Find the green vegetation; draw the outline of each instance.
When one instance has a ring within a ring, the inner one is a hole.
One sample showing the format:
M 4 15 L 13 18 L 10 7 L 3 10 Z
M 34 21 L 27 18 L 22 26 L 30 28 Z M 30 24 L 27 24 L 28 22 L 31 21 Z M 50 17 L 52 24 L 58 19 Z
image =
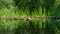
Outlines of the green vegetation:
M 25 20 L 12 20 L 14 21 L 10 20 L 9 21 L 7 20 L 0 20 L 0 34 L 60 34 L 60 21 L 54 21 L 48 20 L 44 19 L 46 20 L 31 20 L 33 21 Z
M 0 17 L 4 17 L 5 16 L 9 17 L 18 16 L 23 16 L 27 17 L 32 16 L 30 17 L 43 16 L 60 16 L 59 14 L 60 12 L 59 8 L 60 10 L 60 1 L 58 0 L 0 0 Z
M 0 0 L 0 19 L 2 19 L 2 20 L 0 20 L 0 34 L 60 34 L 60 21 L 58 21 L 58 19 L 56 17 L 60 17 L 60 0 Z M 44 18 L 43 19 L 38 20 L 39 18 L 44 16 Z M 22 20 L 16 20 L 19 19 L 21 16 L 23 19 Z M 47 20 L 47 17 L 52 17 L 52 18 Z M 37 17 L 38 19 L 36 20 L 36 19 L 33 19 L 33 16 L 35 18 Z M 9 18 L 12 18 L 13 20 L 9 20 Z M 4 19 L 6 16 L 7 20 L 6 19 Z M 9 18 L 7 18 L 8 16 Z M 54 17 L 56 18 L 54 19 Z M 45 17 L 46 17 L 46 20 Z M 16 18 L 18 18 L 16 19 Z M 54 16 L 54 17 L 53 16 Z M 16 18 L 15 17 L 16 17 Z M 26 18 L 26 19 L 25 19 Z M 32 18 L 32 19 L 31 19 Z M 23 20 L 24 19 L 24 20 Z M 32 19 L 33 19 L 33 20 Z

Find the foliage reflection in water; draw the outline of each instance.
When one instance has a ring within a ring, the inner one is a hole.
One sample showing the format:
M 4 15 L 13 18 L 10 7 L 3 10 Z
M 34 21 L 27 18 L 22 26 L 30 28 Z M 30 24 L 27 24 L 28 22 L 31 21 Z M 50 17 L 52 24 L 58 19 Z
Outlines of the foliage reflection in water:
M 45 20 L 0 20 L 0 34 L 60 34 L 60 21 L 54 21 L 43 19 Z

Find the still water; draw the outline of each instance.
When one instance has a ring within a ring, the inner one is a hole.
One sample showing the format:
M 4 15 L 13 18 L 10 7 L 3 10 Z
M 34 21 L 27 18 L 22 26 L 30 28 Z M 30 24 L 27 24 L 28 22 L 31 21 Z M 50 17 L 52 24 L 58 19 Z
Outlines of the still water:
M 48 20 L 44 19 L 45 20 L 0 20 L 0 34 L 60 34 L 60 21 L 58 20 L 50 20 L 52 19 Z

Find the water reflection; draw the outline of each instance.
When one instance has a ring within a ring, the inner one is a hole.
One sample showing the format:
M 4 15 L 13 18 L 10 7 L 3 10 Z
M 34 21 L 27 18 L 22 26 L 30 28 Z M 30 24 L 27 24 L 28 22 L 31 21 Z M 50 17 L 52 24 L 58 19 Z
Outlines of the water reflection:
M 0 34 L 60 34 L 60 21 L 52 21 L 51 19 L 47 20 L 49 19 L 46 19 L 42 20 L 29 20 L 31 21 L 27 20 L 0 20 Z

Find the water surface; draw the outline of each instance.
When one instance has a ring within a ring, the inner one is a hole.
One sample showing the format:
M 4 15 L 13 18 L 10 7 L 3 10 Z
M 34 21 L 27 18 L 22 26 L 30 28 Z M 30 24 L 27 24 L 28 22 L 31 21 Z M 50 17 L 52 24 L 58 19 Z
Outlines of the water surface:
M 41 19 L 39 20 L 0 20 L 0 34 L 60 34 L 60 21 L 58 20 L 46 19 L 42 19 L 44 20 Z

